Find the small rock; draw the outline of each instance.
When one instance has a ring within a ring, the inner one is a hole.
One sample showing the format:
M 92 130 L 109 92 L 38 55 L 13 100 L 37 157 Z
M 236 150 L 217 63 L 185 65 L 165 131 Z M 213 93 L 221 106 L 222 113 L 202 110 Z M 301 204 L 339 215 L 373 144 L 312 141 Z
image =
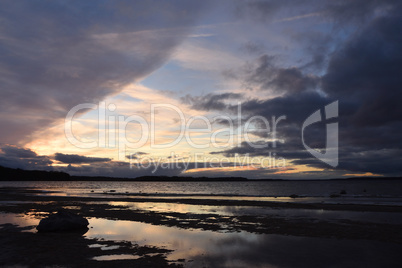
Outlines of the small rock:
M 64 210 L 60 210 L 58 213 L 50 215 L 49 217 L 42 219 L 36 229 L 40 232 L 60 232 L 77 231 L 81 231 L 88 230 L 88 226 L 89 224 L 88 220 L 80 216 Z

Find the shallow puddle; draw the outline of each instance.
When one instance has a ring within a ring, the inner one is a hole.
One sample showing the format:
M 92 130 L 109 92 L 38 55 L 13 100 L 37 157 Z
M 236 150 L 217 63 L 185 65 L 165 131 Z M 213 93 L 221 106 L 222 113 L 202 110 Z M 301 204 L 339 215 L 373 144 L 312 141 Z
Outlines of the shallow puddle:
M 129 241 L 140 246 L 154 246 L 174 250 L 166 255 L 168 260 L 183 263 L 185 267 L 316 267 L 398 267 L 402 259 L 400 255 L 402 248 L 401 244 L 364 240 L 334 239 L 261 234 L 245 232 L 219 232 L 163 226 L 131 221 L 116 221 L 97 218 L 89 218 L 90 228 L 84 236 L 89 239 L 98 238 L 100 243 L 92 244 L 89 247 L 102 249 L 105 253 L 92 259 L 99 261 L 105 261 L 135 259 L 141 258 L 141 256 L 129 254 L 118 254 L 119 246 L 102 243 L 102 239 L 117 241 Z M 40 221 L 33 217 L 7 213 L 2 213 L 0 217 L 0 223 L 11 223 L 20 225 L 21 227 L 35 225 Z
M 39 223 L 40 220 L 36 218 L 31 215 L 26 215 L 10 213 L 0 213 L 0 224 L 4 224 L 8 223 L 17 225 L 21 227 L 31 227 L 33 228 L 29 229 L 23 231 L 32 232 L 36 232 L 36 227 Z
M 100 248 L 102 250 L 114 250 L 120 248 L 120 246 L 118 245 L 111 246 L 107 245 L 99 244 L 92 244 L 87 247 L 92 248 Z
M 93 257 L 92 259 L 98 261 L 104 261 L 121 260 L 127 260 L 137 259 L 141 258 L 141 256 L 128 254 L 114 254 L 110 255 L 105 255 Z
M 244 206 L 220 206 L 198 205 L 194 205 L 175 203 L 161 203 L 143 202 L 139 203 L 133 202 L 120 202 L 115 201 L 106 203 L 113 206 L 124 206 L 133 210 L 138 210 L 151 211 L 161 213 L 167 213 L 171 212 L 199 214 L 214 214 L 222 216 L 252 215 L 255 216 L 272 216 L 286 218 L 313 218 L 319 220 L 331 221 L 346 220 L 379 223 L 398 224 L 402 224 L 402 213 L 382 212 L 346 211 L 340 211 L 317 209 L 303 209 L 279 208 Z
M 176 228 L 129 221 L 115 221 L 93 218 L 89 219 L 92 228 L 84 235 L 89 238 L 102 238 L 108 240 L 123 240 L 132 241 L 140 245 L 163 247 L 174 251 L 167 255 L 168 260 L 176 261 L 185 258 L 185 267 L 248 267 L 307 266 L 331 266 L 336 267 L 357 264 L 363 264 L 368 267 L 378 267 L 386 263 L 392 266 L 402 259 L 398 253 L 402 249 L 401 245 L 374 241 L 356 240 L 344 240 L 273 235 L 259 234 L 244 232 L 234 232 L 230 233 L 185 229 Z

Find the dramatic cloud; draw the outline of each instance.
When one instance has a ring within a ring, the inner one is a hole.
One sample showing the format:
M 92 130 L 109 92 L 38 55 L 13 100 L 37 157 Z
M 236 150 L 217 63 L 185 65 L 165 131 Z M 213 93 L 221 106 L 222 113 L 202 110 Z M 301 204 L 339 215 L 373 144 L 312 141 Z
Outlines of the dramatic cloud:
M 142 152 L 139 151 L 139 152 L 134 153 L 126 156 L 127 159 L 138 159 L 142 157 L 140 156 L 147 155 L 148 155 L 148 153 Z
M 233 93 L 211 94 L 213 93 L 202 96 L 195 96 L 185 95 L 187 96 L 181 98 L 181 101 L 185 104 L 190 105 L 193 109 L 209 111 L 212 110 L 222 110 L 226 108 L 228 104 L 224 101 L 230 100 L 234 100 L 239 99 L 244 95 L 241 94 Z
M 402 108 L 399 102 L 402 96 L 401 88 L 402 82 L 402 77 L 400 74 L 402 63 L 402 39 L 400 34 L 402 31 L 402 18 L 400 15 L 402 8 L 389 16 L 376 19 L 362 31 L 346 43 L 344 47 L 335 53 L 330 62 L 327 74 L 323 77 L 323 90 L 335 98 L 341 98 L 348 102 L 355 103 L 356 107 L 356 111 L 353 115 L 352 122 L 361 126 L 380 125 L 400 121 L 402 117 Z
M 112 160 L 109 158 L 108 158 L 88 157 L 74 154 L 68 154 L 56 153 L 55 156 L 55 160 L 56 160 L 63 163 L 70 164 L 80 164 L 85 163 L 104 162 L 108 162 Z
M 50 158 L 51 157 L 45 156 L 41 156 L 29 149 L 14 146 L 6 145 L 1 147 L 0 156 L 0 166 L 11 167 L 9 168 L 32 169 L 41 169 L 50 170 L 54 169 L 50 166 L 53 163 Z
M 68 172 L 70 175 L 85 176 L 103 176 L 133 178 L 143 176 L 181 176 L 185 175 L 196 176 L 203 176 L 209 172 L 209 174 L 217 177 L 226 176 L 233 176 L 228 172 L 219 172 L 219 169 L 225 168 L 242 167 L 247 167 L 247 164 L 241 165 L 238 163 L 228 161 L 223 163 L 206 161 L 194 162 L 184 158 L 179 158 L 173 159 L 169 157 L 161 158 L 153 157 L 144 152 L 137 152 L 138 157 L 130 159 L 130 162 L 114 161 L 109 158 L 90 157 L 81 155 L 56 153 L 54 156 L 38 155 L 33 151 L 29 149 L 7 145 L 2 147 L 0 153 L 0 166 L 32 170 L 48 170 Z M 261 173 L 275 173 L 278 169 L 261 169 Z M 67 166 L 52 166 L 53 161 L 51 159 L 69 165 Z M 186 171 L 191 171 L 189 174 L 185 174 Z M 242 175 L 247 175 L 244 171 Z
M 294 1 L 290 0 L 277 1 L 273 0 L 250 0 L 248 1 L 239 1 L 236 10 L 237 15 L 242 18 L 252 19 L 264 23 L 282 21 L 291 21 L 301 19 L 319 17 L 335 22 L 338 25 L 342 25 L 356 23 L 363 23 L 375 15 L 381 14 L 391 9 L 400 4 L 398 0 L 385 0 L 381 1 L 375 0 L 345 0 L 331 1 L 309 0 Z
M 339 100 L 339 135 L 340 157 L 338 169 L 359 172 L 370 172 L 391 175 L 401 174 L 400 164 L 402 152 L 402 141 L 396 133 L 400 133 L 402 128 L 402 109 L 399 101 L 402 97 L 400 72 L 402 64 L 402 40 L 399 34 L 402 30 L 401 6 L 394 5 L 394 9 L 385 9 L 381 3 L 375 6 L 380 14 L 355 33 L 330 56 L 326 73 L 321 77 L 305 74 L 297 67 L 279 68 L 274 64 L 275 56 L 261 55 L 253 64 L 248 64 L 243 73 L 239 72 L 231 77 L 242 78 L 246 83 L 261 92 L 267 89 L 275 90 L 283 95 L 264 100 L 256 99 L 243 102 L 241 110 L 249 116 L 258 115 L 266 117 L 286 115 L 286 120 L 277 130 L 278 139 L 283 140 L 276 148 L 256 148 L 245 143 L 231 149 L 214 152 L 229 156 L 236 154 L 264 155 L 274 152 L 281 156 L 296 159 L 293 164 L 302 164 L 325 169 L 327 166 L 307 153 L 303 147 L 301 139 L 302 125 L 305 119 L 315 111 L 334 101 Z M 319 149 L 325 149 L 325 121 L 310 126 L 305 131 L 305 141 L 309 146 Z M 235 114 L 237 107 L 226 105 L 222 110 L 230 110 Z M 358 1 L 352 1 L 354 6 L 359 2 L 365 7 L 374 5 L 373 1 L 364 4 Z M 335 15 L 339 17 L 336 6 L 330 6 Z M 270 137 L 265 133 L 261 133 L 261 138 Z M 339 11 L 344 6 L 338 5 Z M 209 103 L 206 99 L 201 103 Z
M 150 146 L 134 149 L 148 152 L 125 153 L 127 162 L 113 161 L 113 151 L 99 148 L 72 154 L 63 154 L 68 147 L 60 137 L 58 141 L 59 148 L 44 149 L 39 137 L 51 126 L 55 129 L 73 106 L 88 102 L 94 103 L 118 92 L 130 83 L 144 78 L 141 83 L 156 90 L 115 95 L 112 102 L 123 104 L 125 112 L 134 109 L 148 119 L 149 106 L 154 103 L 170 103 L 185 111 L 185 118 L 203 115 L 215 119 L 214 130 L 221 126 L 239 129 L 239 125 L 256 115 L 269 119 L 287 116 L 277 124 L 275 136 L 272 130 L 265 130 L 262 122 L 254 121 L 250 135 L 259 148 L 245 142 L 224 148 L 199 150 L 208 155 L 212 151 L 213 157 L 231 157 L 237 154 L 255 157 L 265 157 L 275 153 L 277 157 L 284 157 L 306 176 L 326 176 L 368 172 L 393 176 L 401 175 L 402 140 L 400 135 L 402 128 L 402 75 L 402 2 L 397 0 L 283 1 L 266 0 L 230 1 L 213 4 L 214 10 L 204 9 L 205 4 L 200 1 L 115 1 L 111 2 L 59 1 L 35 1 L 4 1 L 0 3 L 0 108 L 0 143 L 25 145 L 33 136 L 32 147 L 49 155 L 39 155 L 32 150 L 15 146 L 3 146 L 0 153 L 0 165 L 23 168 L 58 169 L 74 174 L 131 177 L 146 175 L 179 175 L 186 171 L 194 174 L 260 177 L 280 175 L 278 170 L 229 170 L 230 164 L 221 169 L 214 167 L 199 167 L 196 163 L 165 169 L 158 168 L 152 163 L 146 168 L 129 164 L 156 155 L 166 155 L 167 151 L 157 151 Z M 339 165 L 334 169 L 312 156 L 306 149 L 303 143 L 323 153 L 326 148 L 327 124 L 339 122 Z M 163 113 L 155 128 L 165 141 L 176 137 L 180 120 L 171 117 L 172 112 Z M 83 140 L 97 132 L 96 114 L 89 113 L 76 124 Z M 325 120 L 323 107 L 336 101 L 339 105 L 339 117 Z M 319 110 L 323 120 L 302 129 L 303 124 L 309 116 Z M 191 154 L 197 151 L 184 141 L 171 149 Z M 109 143 L 121 129 L 112 127 L 113 121 L 107 128 Z M 194 133 L 194 143 L 208 140 L 208 133 Z M 116 110 L 107 113 L 115 118 L 125 113 L 116 105 Z M 241 118 L 237 118 L 238 102 L 241 102 Z M 129 138 L 133 140 L 140 131 L 136 129 Z M 180 157 L 168 157 L 168 161 L 185 159 Z M 227 132 L 218 137 L 220 141 L 227 137 Z M 225 118 L 233 119 L 235 123 L 228 122 Z
M 66 116 L 67 111 L 77 104 L 88 102 L 96 102 L 108 95 L 120 91 L 125 85 L 147 75 L 161 65 L 186 35 L 205 3 L 198 2 L 178 1 L 174 3 L 163 1 L 142 2 L 118 1 L 109 2 L 97 1 L 88 2 L 84 1 L 1 1 L 0 6 L 0 52 L 1 56 L 0 67 L 0 82 L 2 86 L 0 93 L 0 125 L 5 126 L 0 128 L 0 142 L 19 143 L 26 141 L 33 131 L 44 128 Z
M 1 151 L 6 155 L 10 157 L 26 158 L 30 158 L 37 157 L 37 154 L 33 151 L 31 149 L 27 149 L 14 146 L 5 146 L 1 148 Z
M 353 34 L 357 30 L 363 27 L 374 18 L 386 16 L 391 12 L 400 8 L 401 3 L 397 0 L 386 0 L 382 1 L 374 0 L 348 0 L 330 1 L 308 0 L 295 1 L 289 0 L 280 1 L 270 0 L 250 0 L 248 1 L 238 1 L 236 12 L 239 18 L 256 22 L 267 26 L 272 27 L 279 23 L 301 22 L 299 25 L 293 25 L 282 29 L 291 40 L 292 43 L 297 43 L 297 47 L 302 47 L 304 51 L 302 57 L 298 60 L 303 61 L 309 60 L 306 64 L 302 64 L 303 67 L 307 67 L 319 71 L 327 64 L 328 58 L 337 46 L 343 42 L 348 36 Z M 307 21 L 310 23 L 302 23 Z
M 319 81 L 319 78 L 311 74 L 303 74 L 301 70 L 295 67 L 285 68 L 276 67 L 274 63 L 274 57 L 266 55 L 262 55 L 256 60 L 256 64 L 251 65 L 246 71 L 245 77 L 244 78 L 246 87 L 253 88 L 256 86 L 259 90 L 270 90 L 274 92 L 298 93 L 303 91 L 315 89 Z

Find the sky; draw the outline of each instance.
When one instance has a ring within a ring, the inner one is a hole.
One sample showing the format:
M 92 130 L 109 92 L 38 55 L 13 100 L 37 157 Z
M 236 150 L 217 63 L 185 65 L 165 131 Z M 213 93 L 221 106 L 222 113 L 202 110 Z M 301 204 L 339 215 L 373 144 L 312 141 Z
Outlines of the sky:
M 314 0 L 186 1 L 43 1 L 0 1 L 0 166 L 15 168 L 64 171 L 72 175 L 125 177 L 132 178 L 146 175 L 228 177 L 245 177 L 251 179 L 322 179 L 361 176 L 402 176 L 402 89 L 402 2 L 395 0 L 356 0 L 318 1 Z

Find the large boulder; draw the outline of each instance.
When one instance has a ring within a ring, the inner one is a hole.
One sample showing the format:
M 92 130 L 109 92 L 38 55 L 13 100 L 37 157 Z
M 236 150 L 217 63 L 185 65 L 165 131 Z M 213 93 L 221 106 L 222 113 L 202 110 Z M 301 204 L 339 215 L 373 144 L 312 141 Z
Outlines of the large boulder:
M 55 214 L 53 214 L 46 218 L 42 219 L 36 229 L 40 232 L 58 232 L 81 231 L 87 231 L 89 223 L 88 220 L 80 216 L 64 210 L 60 210 Z

